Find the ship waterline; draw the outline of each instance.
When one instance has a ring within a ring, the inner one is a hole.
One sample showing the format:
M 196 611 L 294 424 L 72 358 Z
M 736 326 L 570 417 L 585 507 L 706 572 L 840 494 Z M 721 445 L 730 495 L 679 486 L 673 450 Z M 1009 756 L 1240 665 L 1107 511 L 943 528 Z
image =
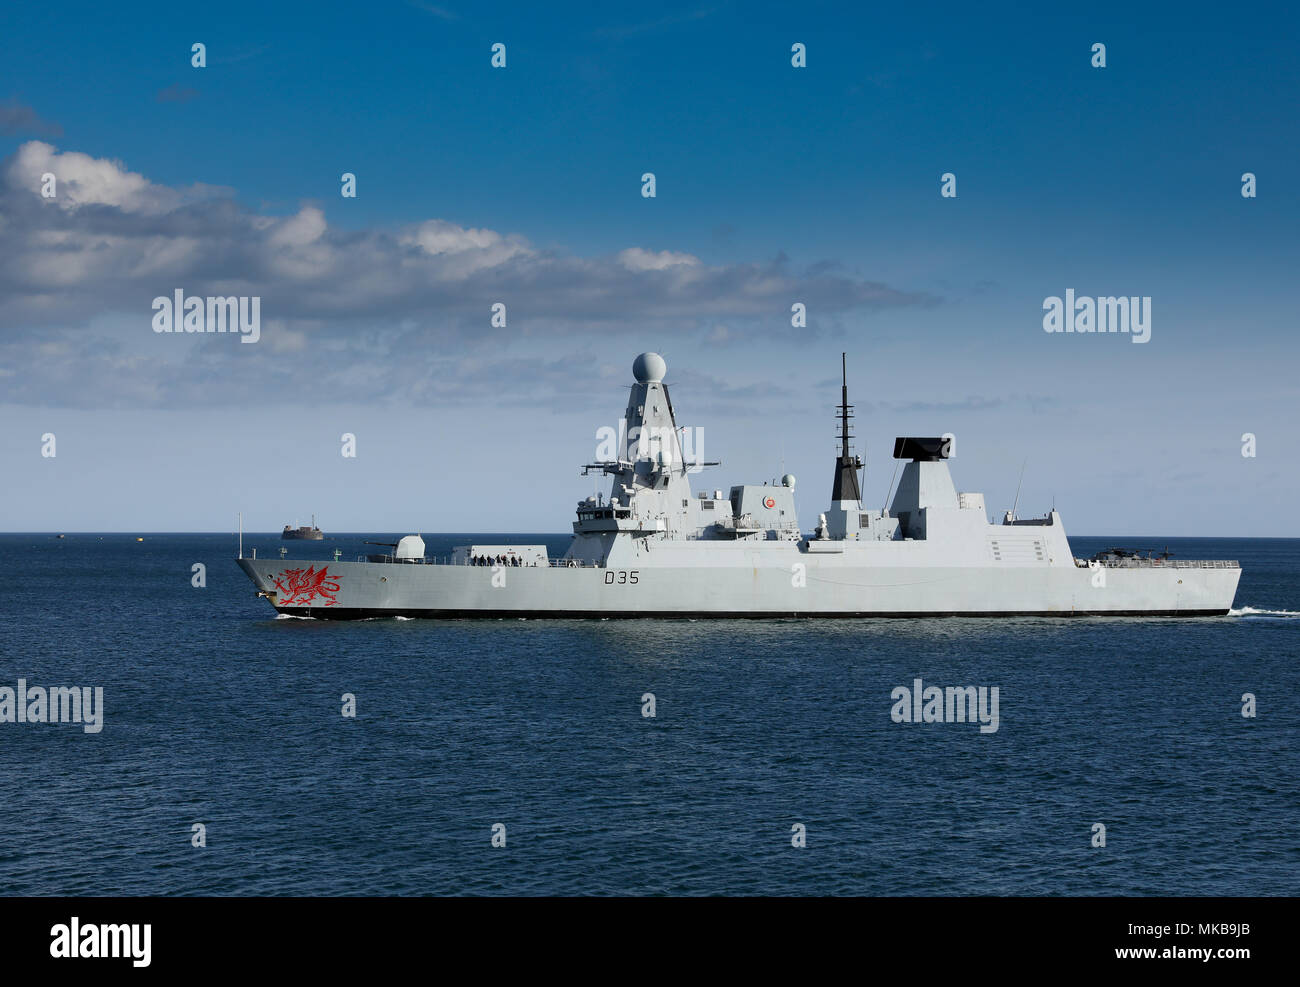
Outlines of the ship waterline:
M 626 415 L 631 437 L 643 431 L 658 437 L 649 447 L 633 438 L 614 460 L 586 464 L 582 470 L 611 476 L 610 493 L 579 500 L 572 541 L 561 558 L 551 559 L 540 545 L 465 545 L 444 562 L 427 559 L 419 536 L 403 537 L 390 554 L 365 556 L 355 562 L 241 558 L 239 564 L 262 595 L 281 613 L 332 619 L 408 616 L 447 618 L 813 617 L 1216 616 L 1229 613 L 1242 571 L 1236 561 L 1141 557 L 1118 549 L 1086 560 L 1074 558 L 1059 513 L 1024 521 L 1009 511 L 998 524 L 988 521 L 982 494 L 957 491 L 950 477 L 945 439 L 906 437 L 896 440 L 893 456 L 906 461 L 888 510 L 865 510 L 860 501 L 859 460 L 850 450 L 851 411 L 845 383 L 840 407 L 840 450 L 830 505 L 811 534 L 800 532 L 794 502 L 795 478 L 787 474 L 779 484 L 745 485 L 694 494 L 660 357 L 649 352 L 637 357 Z

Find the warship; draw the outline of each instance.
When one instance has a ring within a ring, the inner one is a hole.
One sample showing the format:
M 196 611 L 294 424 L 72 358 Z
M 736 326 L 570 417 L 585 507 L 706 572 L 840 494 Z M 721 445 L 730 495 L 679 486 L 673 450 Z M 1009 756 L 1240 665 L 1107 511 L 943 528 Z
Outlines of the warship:
M 1056 508 L 1040 518 L 1019 519 L 1013 509 L 991 522 L 981 493 L 957 491 L 950 473 L 951 437 L 897 437 L 892 452 L 902 470 L 887 509 L 866 508 L 858 475 L 864 464 L 850 449 L 852 409 L 844 373 L 837 413 L 839 431 L 830 502 L 813 532 L 801 532 L 795 508 L 795 478 L 693 493 L 691 476 L 666 379 L 667 363 L 655 352 L 636 356 L 625 421 L 612 456 L 581 466 L 582 473 L 610 477 L 609 493 L 579 499 L 567 551 L 553 559 L 545 545 L 477 544 L 457 546 L 447 558 L 429 558 L 420 535 L 402 536 L 389 552 L 333 562 L 245 557 L 241 542 L 238 563 L 263 597 L 281 614 L 332 619 L 391 617 L 470 618 L 688 618 L 1199 616 L 1227 615 L 1242 571 L 1235 560 L 1176 560 L 1169 556 L 1110 550 L 1088 559 L 1075 558 Z

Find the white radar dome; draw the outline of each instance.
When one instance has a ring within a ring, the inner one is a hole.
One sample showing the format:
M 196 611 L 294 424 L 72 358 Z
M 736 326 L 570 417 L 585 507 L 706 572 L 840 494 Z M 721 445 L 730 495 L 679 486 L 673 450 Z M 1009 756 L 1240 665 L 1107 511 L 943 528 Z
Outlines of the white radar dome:
M 782 486 L 793 489 L 795 487 L 796 479 L 794 475 L 788 473 L 783 476 L 781 481 Z
M 666 374 L 667 370 L 666 362 L 659 354 L 652 352 L 647 352 L 639 355 L 634 359 L 633 370 L 634 376 L 637 381 L 642 383 L 661 382 Z

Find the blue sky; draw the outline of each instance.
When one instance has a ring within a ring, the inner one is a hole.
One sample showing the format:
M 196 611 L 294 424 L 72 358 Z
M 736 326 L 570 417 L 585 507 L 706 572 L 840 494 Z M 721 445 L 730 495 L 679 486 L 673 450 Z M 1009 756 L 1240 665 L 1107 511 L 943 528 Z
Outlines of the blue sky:
M 7 466 L 0 530 L 227 530 L 237 509 L 251 528 L 270 529 L 313 512 L 331 530 L 565 530 L 575 500 L 591 490 L 572 467 L 594 455 L 594 431 L 620 415 L 635 353 L 664 352 L 681 422 L 705 428 L 709 488 L 795 471 L 806 526 L 829 498 L 837 356 L 847 350 L 868 460 L 867 497 L 884 499 L 894 434 L 956 433 L 958 488 L 985 490 L 991 511 L 1007 507 L 1027 457 L 1022 514 L 1056 504 L 1074 533 L 1296 535 L 1296 312 L 1300 82 L 1295 12 L 1090 4 L 1078 11 L 717 4 L 614 8 L 393 2 L 340 8 L 302 5 L 64 5 L 52 23 L 10 5 L 0 21 L 0 452 Z M 150 300 L 174 291 L 261 296 L 263 339 L 153 334 Z M 1152 296 L 1152 341 L 1042 332 L 1042 300 L 1070 288 L 1082 295 Z M 47 169 L 60 176 L 64 198 L 43 202 L 35 183 Z M 358 459 L 339 457 L 341 432 L 358 434 Z M 790 327 L 791 302 L 808 304 L 808 328 Z M 489 326 L 491 302 L 508 305 L 507 328 Z M 339 197 L 342 172 L 357 174 L 357 198 Z M 1242 172 L 1257 175 L 1258 198 L 1240 196 Z M 957 198 L 938 195 L 943 172 L 957 175 Z M 39 456 L 43 433 L 58 435 L 58 457 Z M 492 43 L 507 45 L 507 68 L 489 66 Z M 1241 457 L 1242 433 L 1258 435 L 1258 456 Z M 790 66 L 792 43 L 807 45 L 807 68 Z M 207 45 L 207 67 L 190 67 L 193 42 Z M 644 171 L 656 173 L 657 197 L 640 196 Z M 1107 45 L 1105 69 L 1090 66 L 1094 42 Z

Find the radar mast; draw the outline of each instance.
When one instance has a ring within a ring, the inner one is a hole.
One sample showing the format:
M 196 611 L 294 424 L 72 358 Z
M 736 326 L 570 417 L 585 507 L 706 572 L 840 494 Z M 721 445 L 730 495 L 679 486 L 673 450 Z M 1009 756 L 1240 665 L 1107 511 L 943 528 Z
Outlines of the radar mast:
M 840 432 L 838 437 L 841 444 L 841 451 L 838 458 L 833 488 L 832 503 L 847 501 L 861 502 L 861 495 L 858 480 L 858 472 L 863 466 L 861 459 L 851 453 L 850 440 L 852 436 L 850 422 L 853 415 L 853 407 L 848 401 L 846 359 L 846 355 L 842 352 L 842 385 L 841 402 L 837 407 L 840 419 Z

